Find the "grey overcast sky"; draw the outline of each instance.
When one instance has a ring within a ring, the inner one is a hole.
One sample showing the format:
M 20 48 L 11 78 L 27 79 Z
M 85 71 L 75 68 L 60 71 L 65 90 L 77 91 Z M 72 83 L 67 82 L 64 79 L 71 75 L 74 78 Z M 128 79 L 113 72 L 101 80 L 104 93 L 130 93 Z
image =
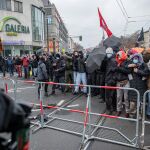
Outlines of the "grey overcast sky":
M 83 36 L 83 40 L 81 43 L 85 48 L 92 47 L 96 46 L 100 41 L 102 36 L 102 31 L 99 26 L 99 21 L 97 9 L 99 7 L 106 22 L 108 26 L 113 33 L 113 34 L 117 36 L 124 35 L 124 30 L 126 22 L 126 21 L 117 3 L 117 0 L 50 0 L 50 2 L 54 3 L 56 6 L 69 32 L 69 35 L 81 35 Z M 140 30 L 144 25 L 144 30 L 147 30 L 150 26 L 150 4 L 150 0 L 122 0 L 124 6 L 129 17 L 148 15 L 149 15 L 149 16 L 142 17 L 130 18 L 129 21 L 137 21 L 135 22 L 130 22 L 128 25 L 126 34 L 130 34 L 137 30 Z

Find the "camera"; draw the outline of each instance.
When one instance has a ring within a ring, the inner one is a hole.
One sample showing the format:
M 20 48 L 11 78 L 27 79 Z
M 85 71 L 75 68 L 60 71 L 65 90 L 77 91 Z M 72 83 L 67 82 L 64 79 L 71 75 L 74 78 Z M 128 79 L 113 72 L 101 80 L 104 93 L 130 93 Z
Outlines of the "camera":
M 0 91 L 0 111 L 1 109 L 0 118 L 0 133 L 10 133 L 11 135 L 11 139 L 6 139 L 6 137 L 0 136 L 0 150 L 24 150 L 26 147 L 26 150 L 30 149 L 29 148 L 29 147 L 30 123 L 29 116 L 31 113 L 31 106 L 21 103 L 20 104 L 15 102 L 13 99 L 8 96 L 1 90 Z

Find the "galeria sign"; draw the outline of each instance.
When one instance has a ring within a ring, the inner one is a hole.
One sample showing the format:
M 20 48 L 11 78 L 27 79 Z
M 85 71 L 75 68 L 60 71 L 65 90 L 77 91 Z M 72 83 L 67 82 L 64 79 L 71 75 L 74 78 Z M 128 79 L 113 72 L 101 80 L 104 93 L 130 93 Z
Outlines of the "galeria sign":
M 6 32 L 8 36 L 17 36 L 18 32 L 19 33 L 29 34 L 30 32 L 30 30 L 28 26 L 26 26 L 22 25 L 20 21 L 16 18 L 11 16 L 10 16 L 3 18 L 0 22 L 0 32 L 6 31 L 4 32 Z M 16 24 L 12 24 L 6 23 L 10 20 L 12 20 L 16 22 Z

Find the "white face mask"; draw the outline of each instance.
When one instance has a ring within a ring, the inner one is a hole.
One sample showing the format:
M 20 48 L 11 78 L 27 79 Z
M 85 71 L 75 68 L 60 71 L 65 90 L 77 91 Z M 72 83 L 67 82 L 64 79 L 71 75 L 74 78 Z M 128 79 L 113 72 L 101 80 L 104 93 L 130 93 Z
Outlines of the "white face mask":
M 133 63 L 137 64 L 139 62 L 138 59 L 133 59 Z
M 113 54 L 108 53 L 107 56 L 107 58 L 111 58 Z

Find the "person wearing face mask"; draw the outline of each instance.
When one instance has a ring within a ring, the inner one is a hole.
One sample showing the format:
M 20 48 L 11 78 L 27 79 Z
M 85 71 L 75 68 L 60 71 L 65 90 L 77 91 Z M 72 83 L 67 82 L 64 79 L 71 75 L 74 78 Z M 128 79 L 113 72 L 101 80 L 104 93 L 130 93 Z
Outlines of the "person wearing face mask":
M 142 102 L 144 92 L 147 90 L 147 78 L 150 73 L 148 68 L 147 64 L 144 63 L 143 58 L 141 54 L 135 54 L 131 57 L 130 62 L 128 65 L 129 72 L 128 76 L 131 89 L 132 88 L 133 88 L 137 89 L 140 93 L 140 99 Z M 137 93 L 133 91 L 129 91 L 130 108 L 130 115 L 131 117 L 135 117 L 136 113 L 137 103 L 136 104 L 137 100 Z
M 85 59 L 83 55 L 83 52 L 81 51 L 79 51 L 79 57 L 77 59 L 77 71 L 76 84 L 78 85 L 82 83 L 84 85 L 88 84 L 87 83 L 86 70 L 85 62 Z M 75 86 L 74 96 L 75 95 L 79 93 L 79 86 Z M 83 87 L 83 91 L 82 91 L 86 96 L 87 92 L 87 87 Z
M 112 48 L 110 47 L 106 49 L 106 57 L 104 61 L 105 61 L 105 85 L 108 86 L 116 86 L 116 82 L 114 76 L 115 78 L 115 68 L 117 67 L 117 63 L 114 57 L 114 53 Z M 114 111 L 116 111 L 116 94 L 114 90 L 112 90 L 106 89 L 105 92 L 106 110 L 107 108 L 108 114 L 110 114 Z
M 148 49 L 144 51 L 143 53 L 143 57 L 145 64 L 146 62 L 150 71 L 150 49 Z M 146 113 L 148 119 L 150 119 L 150 93 L 148 93 L 148 101 Z M 150 89 L 150 73 L 147 80 L 147 85 L 149 91 Z
M 122 87 L 129 88 L 129 84 L 128 77 L 129 70 L 126 66 L 128 62 L 127 61 L 127 54 L 122 50 L 120 51 L 116 54 L 116 58 L 117 64 L 116 73 L 115 77 L 117 82 L 117 87 Z M 118 89 L 117 92 L 117 116 L 120 116 L 122 112 L 123 104 L 123 98 L 124 96 L 125 107 L 126 115 L 125 115 L 127 119 L 129 116 L 129 107 L 128 92 L 127 90 L 122 90 Z
M 58 83 L 65 83 L 65 72 L 66 66 L 64 58 L 59 55 L 61 54 L 56 54 L 55 58 L 56 56 L 56 58 L 53 64 L 53 72 L 54 70 L 53 77 L 53 82 Z M 53 85 L 52 87 L 52 91 L 51 95 L 55 94 L 56 85 Z M 60 86 L 61 88 L 62 93 L 66 92 L 65 91 L 65 87 L 64 86 Z

